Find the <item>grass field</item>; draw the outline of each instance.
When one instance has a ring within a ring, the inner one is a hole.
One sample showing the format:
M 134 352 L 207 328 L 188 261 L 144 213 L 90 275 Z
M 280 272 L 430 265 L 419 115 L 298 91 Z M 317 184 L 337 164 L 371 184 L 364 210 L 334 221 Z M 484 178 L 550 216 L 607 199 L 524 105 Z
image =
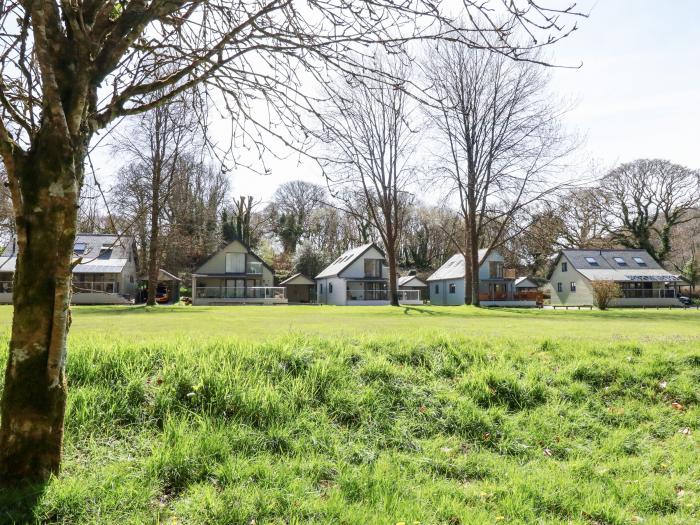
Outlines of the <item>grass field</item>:
M 568 311 L 480 310 L 471 308 L 309 307 L 131 308 L 77 307 L 69 342 L 69 400 L 64 471 L 34 494 L 0 493 L 0 523 L 189 524 L 337 523 L 358 524 L 691 524 L 700 522 L 700 312 L 657 310 Z M 0 307 L 0 345 L 6 349 L 11 316 L 10 307 Z

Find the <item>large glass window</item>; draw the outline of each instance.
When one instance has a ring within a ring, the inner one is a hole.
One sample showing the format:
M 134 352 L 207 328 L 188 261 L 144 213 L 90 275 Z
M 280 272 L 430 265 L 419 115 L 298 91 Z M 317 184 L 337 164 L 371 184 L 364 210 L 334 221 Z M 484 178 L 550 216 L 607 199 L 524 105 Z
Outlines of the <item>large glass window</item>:
M 382 266 L 383 260 L 379 259 L 364 259 L 364 272 L 366 277 L 381 277 Z
M 245 273 L 245 253 L 226 253 L 226 273 Z
M 503 278 L 503 262 L 497 261 L 489 261 L 489 274 L 490 278 Z

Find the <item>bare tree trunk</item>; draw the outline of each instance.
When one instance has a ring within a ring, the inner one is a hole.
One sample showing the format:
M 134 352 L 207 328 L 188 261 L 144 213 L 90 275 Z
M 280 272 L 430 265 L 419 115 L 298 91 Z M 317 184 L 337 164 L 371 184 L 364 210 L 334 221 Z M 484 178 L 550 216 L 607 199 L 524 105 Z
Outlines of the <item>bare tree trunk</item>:
M 398 281 L 396 267 L 396 251 L 394 246 L 386 246 L 389 269 L 389 282 L 390 304 L 393 306 L 399 306 L 398 293 Z
M 470 252 L 469 248 L 471 244 L 470 239 L 470 234 L 468 216 L 463 216 L 464 222 L 464 240 L 465 248 L 463 256 L 465 269 L 464 278 L 464 305 L 472 305 L 472 283 L 473 283 L 471 270 L 472 264 Z
M 479 244 L 479 234 L 477 226 L 477 201 L 476 174 L 473 168 L 473 164 L 472 153 L 470 152 L 468 163 L 469 175 L 468 173 L 467 193 L 466 197 L 468 204 L 469 212 L 466 223 L 469 243 L 466 248 L 470 259 L 471 281 L 471 304 L 475 306 L 480 306 L 479 293 L 479 258 L 478 254 Z
M 79 189 L 82 179 L 83 151 L 66 143 L 65 139 L 47 130 L 39 135 L 33 149 L 15 163 L 11 183 L 17 226 L 18 257 L 14 280 L 13 295 L 14 315 L 1 409 L 0 448 L 0 482 L 8 485 L 16 482 L 41 481 L 58 472 L 62 455 L 63 429 L 67 389 L 65 372 L 66 338 L 70 323 L 71 265 L 76 228 Z
M 156 303 L 156 289 L 159 270 L 158 266 L 159 238 L 159 205 L 157 201 L 158 194 L 157 184 L 154 182 L 154 197 L 151 209 L 151 224 L 149 244 L 148 271 L 147 306 L 154 306 Z

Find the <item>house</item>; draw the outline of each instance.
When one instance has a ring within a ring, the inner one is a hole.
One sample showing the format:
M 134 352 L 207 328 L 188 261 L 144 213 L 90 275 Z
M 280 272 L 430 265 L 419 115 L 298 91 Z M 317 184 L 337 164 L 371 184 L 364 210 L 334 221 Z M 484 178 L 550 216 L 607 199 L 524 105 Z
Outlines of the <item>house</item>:
M 478 251 L 479 263 L 479 292 L 480 304 L 484 306 L 536 306 L 536 300 L 527 298 L 520 298 L 516 293 L 514 285 L 515 278 L 507 276 L 504 270 L 504 259 L 500 253 L 495 250 L 488 251 L 484 249 Z M 465 263 L 463 254 L 455 254 L 428 278 L 430 300 L 433 305 L 465 305 Z
M 192 276 L 192 305 L 265 304 L 286 304 L 287 300 L 284 287 L 274 287 L 274 271 L 245 244 L 238 240 L 234 240 L 221 249 L 196 269 Z
M 546 280 L 538 277 L 530 276 L 522 276 L 515 279 L 514 284 L 515 295 L 521 300 L 527 300 L 525 299 L 535 300 L 539 307 L 544 303 L 544 294 L 542 291 L 542 287 L 547 284 Z
M 607 249 L 603 250 L 567 249 L 559 252 L 548 275 L 548 286 L 551 296 L 551 305 L 590 305 L 594 303 L 592 285 L 593 281 L 613 281 L 618 283 L 622 290 L 622 296 L 611 303 L 615 306 L 668 306 L 679 305 L 678 297 L 678 288 L 683 282 L 682 278 L 663 269 L 645 250 L 635 249 Z
M 386 264 L 384 252 L 372 242 L 364 245 L 347 250 L 315 277 L 318 304 L 343 305 L 389 305 L 389 269 Z M 400 293 L 399 299 L 402 304 L 420 304 L 420 299 L 409 297 L 402 298 Z
M 109 234 L 81 233 L 76 236 L 74 247 L 74 256 L 81 261 L 73 268 L 72 291 L 72 304 L 132 304 L 137 294 L 138 281 L 137 254 L 134 237 Z M 12 286 L 17 257 L 17 244 L 13 241 L 0 256 L 0 303 L 12 303 Z
M 284 286 L 286 289 L 286 295 L 289 303 L 309 303 L 316 298 L 314 292 L 315 284 L 314 280 L 300 273 L 296 273 L 280 283 L 280 286 Z
M 403 276 L 398 279 L 398 288 L 400 293 L 400 297 L 405 297 L 405 299 L 416 299 L 420 301 L 427 300 L 428 296 L 428 285 L 417 276 L 413 270 L 409 275 Z

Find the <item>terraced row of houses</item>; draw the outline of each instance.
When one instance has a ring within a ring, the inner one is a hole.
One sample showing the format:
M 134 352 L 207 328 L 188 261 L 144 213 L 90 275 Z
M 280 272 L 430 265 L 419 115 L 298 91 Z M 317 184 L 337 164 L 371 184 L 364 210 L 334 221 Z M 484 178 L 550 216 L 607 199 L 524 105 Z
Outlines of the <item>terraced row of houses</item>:
M 370 243 L 347 250 L 316 276 L 294 275 L 275 286 L 273 269 L 243 243 L 235 240 L 216 252 L 193 272 L 191 278 L 192 305 L 205 305 L 315 303 L 334 305 L 383 305 L 389 303 L 389 270 L 384 252 L 375 244 Z M 665 270 L 645 250 L 621 250 L 563 250 L 558 254 L 544 283 L 533 277 L 519 277 L 505 267 L 504 257 L 496 250 L 479 250 L 479 299 L 483 306 L 533 307 L 541 305 L 547 295 L 552 305 L 593 305 L 592 282 L 603 280 L 619 283 L 623 296 L 614 301 L 616 306 L 679 306 L 679 288 L 684 282 L 682 278 Z M 131 304 L 142 299 L 144 277 L 139 276 L 136 245 L 133 237 L 101 234 L 78 234 L 75 244 L 76 263 L 73 280 L 73 303 L 78 304 Z M 465 262 L 462 254 L 455 254 L 424 281 L 413 272 L 398 278 L 399 302 L 407 306 L 429 302 L 435 305 L 459 305 L 465 302 Z M 11 243 L 0 258 L 0 302 L 9 303 L 12 299 L 12 282 L 17 254 L 16 243 Z M 177 277 L 161 269 L 157 286 L 159 302 L 177 302 L 180 282 Z

